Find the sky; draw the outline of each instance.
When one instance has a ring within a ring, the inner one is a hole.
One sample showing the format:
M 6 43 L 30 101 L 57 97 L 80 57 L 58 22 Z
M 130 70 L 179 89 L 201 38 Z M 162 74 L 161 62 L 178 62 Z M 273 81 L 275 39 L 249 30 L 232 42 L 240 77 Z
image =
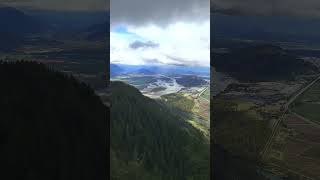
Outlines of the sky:
M 109 9 L 109 0 L 0 0 L 0 5 L 14 7 L 20 7 L 34 9 L 47 10 L 68 11 L 104 11 Z
M 211 0 L 211 5 L 214 10 L 226 13 L 231 13 L 237 15 L 267 15 L 265 16 L 274 15 L 288 16 L 307 17 L 315 17 L 320 18 L 320 0 Z
M 138 65 L 175 65 L 198 66 L 210 66 L 210 0 L 163 0 L 159 1 L 141 0 L 111 0 L 110 5 L 111 30 L 110 35 L 110 57 L 111 63 Z

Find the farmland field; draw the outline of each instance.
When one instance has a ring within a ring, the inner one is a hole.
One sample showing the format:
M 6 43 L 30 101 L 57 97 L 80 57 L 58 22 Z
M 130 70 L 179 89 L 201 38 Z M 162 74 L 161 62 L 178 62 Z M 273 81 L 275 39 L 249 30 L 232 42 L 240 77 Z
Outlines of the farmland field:
M 320 123 L 320 115 L 319 111 L 320 107 L 320 82 L 318 82 L 315 84 L 308 90 L 297 99 L 292 108 L 294 112 L 295 112 L 300 115 L 315 122 Z
M 320 134 L 319 127 L 309 123 L 304 120 L 304 119 L 293 114 L 288 114 L 285 118 L 284 122 L 287 128 L 281 128 L 280 132 L 275 139 L 273 146 L 273 153 L 271 153 L 271 157 L 270 162 L 278 164 L 281 169 L 291 174 L 302 175 L 302 174 L 309 177 L 320 177 L 319 164 L 320 163 L 319 144 L 320 141 L 319 136 Z M 277 152 L 280 156 L 276 156 Z M 276 148 L 276 146 L 280 147 L 282 148 Z

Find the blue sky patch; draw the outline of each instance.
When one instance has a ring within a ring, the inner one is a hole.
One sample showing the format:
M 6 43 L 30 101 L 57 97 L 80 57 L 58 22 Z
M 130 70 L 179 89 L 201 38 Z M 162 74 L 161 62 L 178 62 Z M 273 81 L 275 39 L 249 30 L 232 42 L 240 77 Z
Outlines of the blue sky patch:
M 142 37 L 137 34 L 133 33 L 129 31 L 128 30 L 126 26 L 122 25 L 119 25 L 117 26 L 112 29 L 111 28 L 111 32 L 115 33 L 119 35 L 120 35 L 130 41 L 138 40 L 145 41 L 146 39 Z

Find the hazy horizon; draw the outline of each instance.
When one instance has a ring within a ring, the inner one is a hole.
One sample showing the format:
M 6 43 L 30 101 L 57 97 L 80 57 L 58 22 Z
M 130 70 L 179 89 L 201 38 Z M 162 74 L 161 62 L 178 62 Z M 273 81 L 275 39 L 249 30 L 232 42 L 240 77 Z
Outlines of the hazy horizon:
M 111 1 L 101 0 L 90 0 L 92 1 L 84 0 L 70 0 L 66 1 L 62 0 L 53 0 L 55 1 L 49 0 L 0 0 L 0 6 L 17 8 L 18 9 L 38 10 L 51 11 L 60 11 L 81 12 L 94 12 L 105 11 L 109 11 L 109 2 Z

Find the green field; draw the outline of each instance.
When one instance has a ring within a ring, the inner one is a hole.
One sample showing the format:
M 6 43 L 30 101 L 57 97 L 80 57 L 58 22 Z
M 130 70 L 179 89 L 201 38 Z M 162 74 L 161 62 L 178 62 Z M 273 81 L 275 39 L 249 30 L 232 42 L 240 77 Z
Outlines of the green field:
M 186 97 L 181 94 L 177 93 L 173 93 L 175 94 L 169 94 L 161 96 L 161 99 L 165 101 L 166 104 L 174 107 L 180 110 L 187 112 L 192 112 L 192 110 L 195 104 L 193 100 Z
M 316 122 L 320 123 L 320 114 L 319 112 L 320 108 L 320 104 L 304 103 L 301 104 L 294 108 L 294 111 L 298 114 L 306 118 Z
M 227 99 L 216 97 L 211 100 L 211 109 L 213 120 L 215 123 L 215 127 L 214 136 L 216 140 L 216 143 L 221 145 L 231 153 L 241 157 L 250 159 L 254 161 L 258 159 L 259 153 L 264 146 L 267 140 L 270 130 L 268 127 L 268 122 L 262 119 L 260 114 L 254 110 L 250 110 L 253 106 L 251 102 L 248 102 L 244 100 L 236 99 Z
M 320 115 L 319 111 L 320 107 L 320 82 L 318 82 L 315 84 L 308 90 L 304 93 L 293 103 L 292 107 L 293 111 L 302 116 L 316 122 L 320 123 Z
M 194 101 L 192 98 L 182 93 L 171 93 L 173 94 L 169 94 L 161 96 L 161 101 L 173 110 L 174 112 L 179 114 L 183 116 L 187 122 L 188 122 L 208 139 L 209 139 L 210 135 L 210 126 L 205 123 L 202 122 L 205 121 L 209 121 L 209 102 L 202 100 L 206 103 L 207 107 L 199 107 L 199 102 Z M 197 110 L 197 112 L 194 111 L 195 107 L 196 109 L 200 109 L 202 110 Z M 179 112 L 184 112 L 182 113 Z

